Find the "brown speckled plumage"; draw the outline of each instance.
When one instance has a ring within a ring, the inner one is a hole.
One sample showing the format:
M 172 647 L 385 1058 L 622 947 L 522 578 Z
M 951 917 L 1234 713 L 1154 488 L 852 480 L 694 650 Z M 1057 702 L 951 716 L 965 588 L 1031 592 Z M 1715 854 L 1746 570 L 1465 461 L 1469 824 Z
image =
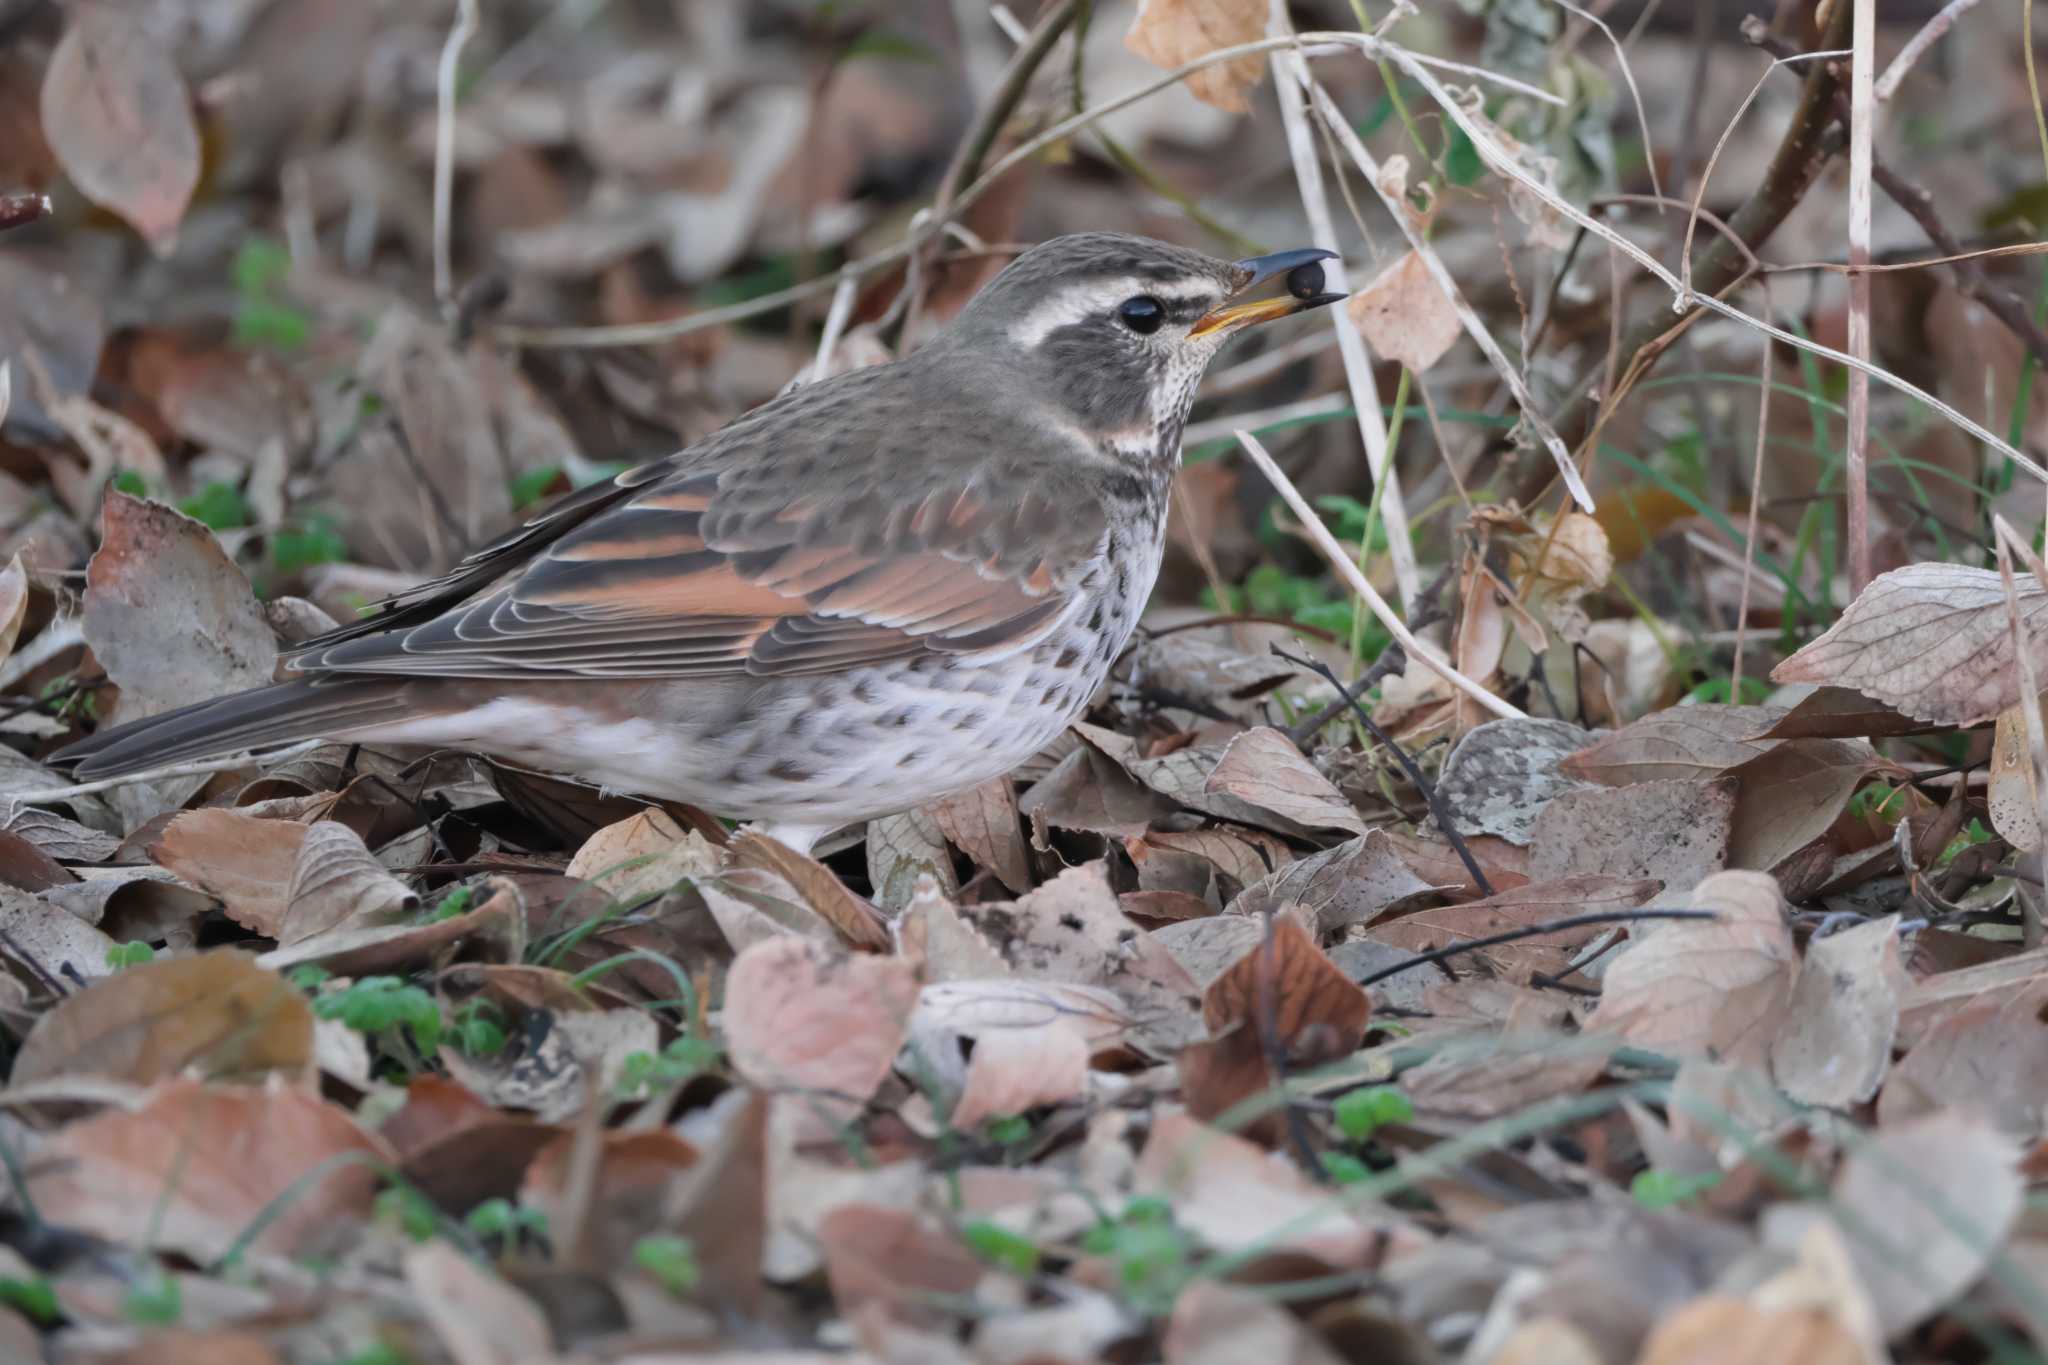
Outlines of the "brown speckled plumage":
M 313 736 L 463 746 L 753 820 L 801 846 L 839 824 L 904 808 L 1003 773 L 1047 743 L 1086 705 L 1133 629 L 1158 572 L 1170 484 L 1188 409 L 1208 358 L 1246 319 L 1216 324 L 1216 311 L 1234 292 L 1288 264 L 1226 263 L 1141 238 L 1085 233 L 1028 251 L 988 285 L 944 333 L 906 359 L 794 390 L 677 454 L 573 495 L 372 616 L 302 647 L 290 661 L 303 680 L 210 702 L 90 738 L 59 756 L 86 777 Z M 1164 323 L 1142 333 L 1121 320 L 1119 304 L 1139 293 L 1159 300 Z

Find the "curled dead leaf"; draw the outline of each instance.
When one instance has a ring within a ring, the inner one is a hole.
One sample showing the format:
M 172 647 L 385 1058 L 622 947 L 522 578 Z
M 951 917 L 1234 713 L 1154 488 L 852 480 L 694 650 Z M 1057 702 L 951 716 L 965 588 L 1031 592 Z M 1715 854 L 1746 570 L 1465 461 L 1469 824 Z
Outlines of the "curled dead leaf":
M 289 945 L 328 931 L 370 924 L 417 911 L 420 897 L 383 867 L 352 828 L 330 819 L 306 827 L 286 894 L 285 914 L 277 935 L 281 945 Z

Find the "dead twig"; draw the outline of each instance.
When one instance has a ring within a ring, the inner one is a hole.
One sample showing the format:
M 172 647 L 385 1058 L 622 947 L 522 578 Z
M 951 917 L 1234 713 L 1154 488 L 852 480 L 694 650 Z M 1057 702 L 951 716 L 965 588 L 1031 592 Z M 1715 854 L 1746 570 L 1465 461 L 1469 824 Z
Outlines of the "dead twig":
M 438 65 L 433 194 L 433 265 L 435 297 L 445 311 L 455 306 L 451 249 L 456 91 L 460 54 L 474 33 L 478 23 L 477 0 L 458 0 L 456 17 L 441 51 Z
M 1371 357 L 1359 325 L 1346 308 L 1330 308 L 1327 322 L 1336 337 L 1356 420 L 1387 531 L 1388 552 L 1402 608 L 1413 612 L 1421 584 L 1394 452 L 1390 449 Z M 1309 125 L 1307 91 L 1313 84 L 1300 53 L 1277 49 L 1268 58 L 1295 181 L 1314 245 L 1337 253 L 1340 249 L 1328 203 L 1321 164 Z M 1336 293 L 1350 292 L 1346 268 L 1340 259 L 1324 263 L 1327 288 Z M 1284 4 L 1274 3 L 1268 29 L 1277 37 L 1291 32 Z
M 1306 745 L 1339 714 L 1388 676 L 1405 672 L 1407 661 L 1405 650 L 1397 643 L 1390 643 L 1364 672 L 1347 687 L 1340 686 L 1338 698 L 1285 732 L 1295 746 L 1306 751 Z M 1424 591 L 1410 626 L 1416 631 L 1427 629 L 1448 616 L 1448 610 L 1442 605 L 1441 594 L 1454 570 L 1447 566 Z
M 1945 35 L 1962 14 L 1975 7 L 1979 0 L 1953 0 L 1931 18 L 1899 51 L 1874 85 L 1874 96 L 1880 102 L 1890 99 L 1911 69 L 1928 49 Z
M 1291 508 L 1311 540 L 1341 578 L 1364 602 L 1411 658 L 1421 662 L 1457 690 L 1463 692 L 1495 714 L 1505 718 L 1521 718 L 1525 713 L 1459 672 L 1441 653 L 1415 636 L 1345 552 L 1295 486 L 1256 438 L 1243 430 L 1235 433 L 1243 449 Z
M 1843 270 L 1872 272 L 1938 265 L 1949 265 L 1960 290 L 1984 306 L 2026 346 L 2040 364 L 2048 368 L 2048 334 L 2035 322 L 2025 301 L 2012 291 L 1992 281 L 1975 262 L 1980 257 L 2032 254 L 2042 249 L 2039 243 L 2026 243 L 1974 252 L 1965 249 L 1939 216 L 1931 193 L 1901 174 L 1873 152 L 1870 169 L 1872 181 L 1919 225 L 1941 255 L 1926 261 L 1877 266 L 1864 262 L 1859 268 L 1853 259 Z M 1786 44 L 1759 24 L 1745 24 L 1744 39 L 1776 56 L 1788 50 Z M 1851 107 L 1847 96 L 1837 88 L 1830 102 L 1830 117 L 1845 134 L 1851 122 Z M 1802 266 L 1772 267 L 1785 270 L 1808 268 Z
M 1732 235 L 1753 251 L 1762 247 L 1815 183 L 1833 154 L 1822 146 L 1838 78 L 1826 62 L 1812 65 L 1799 103 L 1757 188 L 1727 221 Z M 1684 302 L 1690 305 L 1721 293 L 1741 277 L 1743 267 L 1737 253 L 1712 242 L 1693 265 Z M 1670 327 L 1668 318 L 1652 317 L 1637 325 L 1625 339 L 1619 351 L 1633 360 L 1646 348 L 1657 344 Z M 1551 474 L 1546 464 L 1533 463 L 1516 478 L 1513 495 L 1526 506 L 1539 497 Z M 1821 39 L 1822 48 L 1839 47 L 1846 36 L 1850 17 L 1848 6 L 1838 4 Z M 1576 419 L 1589 425 L 1599 401 L 1582 399 Z
M 1346 691 L 1331 669 L 1322 662 L 1290 654 L 1276 645 L 1271 650 L 1277 657 L 1313 672 L 1338 688 L 1361 725 L 1374 740 L 1393 755 L 1410 781 L 1422 796 L 1434 822 L 1457 854 L 1483 896 L 1492 897 L 1495 893 L 1481 866 L 1468 847 L 1437 790 L 1408 753 L 1374 722 L 1357 697 Z
M 1847 349 L 1857 359 L 1868 364 L 1872 350 L 1870 277 L 1862 270 L 1870 262 L 1873 96 L 1875 24 L 1875 0 L 1853 0 L 1849 141 L 1848 248 L 1851 267 L 1847 316 Z M 1852 369 L 1848 376 L 1845 455 L 1846 525 L 1851 593 L 1860 593 L 1872 577 L 1869 523 L 1868 452 L 1870 377 L 1864 369 Z
M 1592 913 L 1544 922 L 1418 954 L 1370 973 L 1356 982 L 1363 988 L 1415 967 L 1440 962 L 1464 953 L 1574 928 L 1596 925 L 1656 920 L 1712 920 L 1718 918 L 1713 911 L 1645 909 L 1641 910 Z

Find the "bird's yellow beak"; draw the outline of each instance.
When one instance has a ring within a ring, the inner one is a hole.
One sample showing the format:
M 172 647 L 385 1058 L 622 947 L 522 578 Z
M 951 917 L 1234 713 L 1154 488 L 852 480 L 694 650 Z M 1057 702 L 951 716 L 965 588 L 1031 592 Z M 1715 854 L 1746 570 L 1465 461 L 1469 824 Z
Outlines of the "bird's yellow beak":
M 1235 292 L 1240 294 L 1275 276 L 1286 273 L 1289 293 L 1277 297 L 1225 304 L 1200 317 L 1189 330 L 1190 339 L 1242 329 L 1337 302 L 1345 295 L 1323 292 L 1324 277 L 1319 262 L 1336 257 L 1336 252 L 1307 247 L 1234 262 L 1239 281 Z

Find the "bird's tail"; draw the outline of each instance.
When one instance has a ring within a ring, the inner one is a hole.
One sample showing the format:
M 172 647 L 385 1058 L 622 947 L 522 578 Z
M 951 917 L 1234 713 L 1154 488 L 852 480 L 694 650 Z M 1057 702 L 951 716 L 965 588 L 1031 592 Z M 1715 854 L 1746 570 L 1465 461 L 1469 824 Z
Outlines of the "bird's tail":
M 403 717 L 406 679 L 332 675 L 255 689 L 192 705 L 97 733 L 64 748 L 47 760 L 53 766 L 71 768 L 80 779 L 93 780 L 166 764 L 213 757 L 325 736 L 340 736 Z

